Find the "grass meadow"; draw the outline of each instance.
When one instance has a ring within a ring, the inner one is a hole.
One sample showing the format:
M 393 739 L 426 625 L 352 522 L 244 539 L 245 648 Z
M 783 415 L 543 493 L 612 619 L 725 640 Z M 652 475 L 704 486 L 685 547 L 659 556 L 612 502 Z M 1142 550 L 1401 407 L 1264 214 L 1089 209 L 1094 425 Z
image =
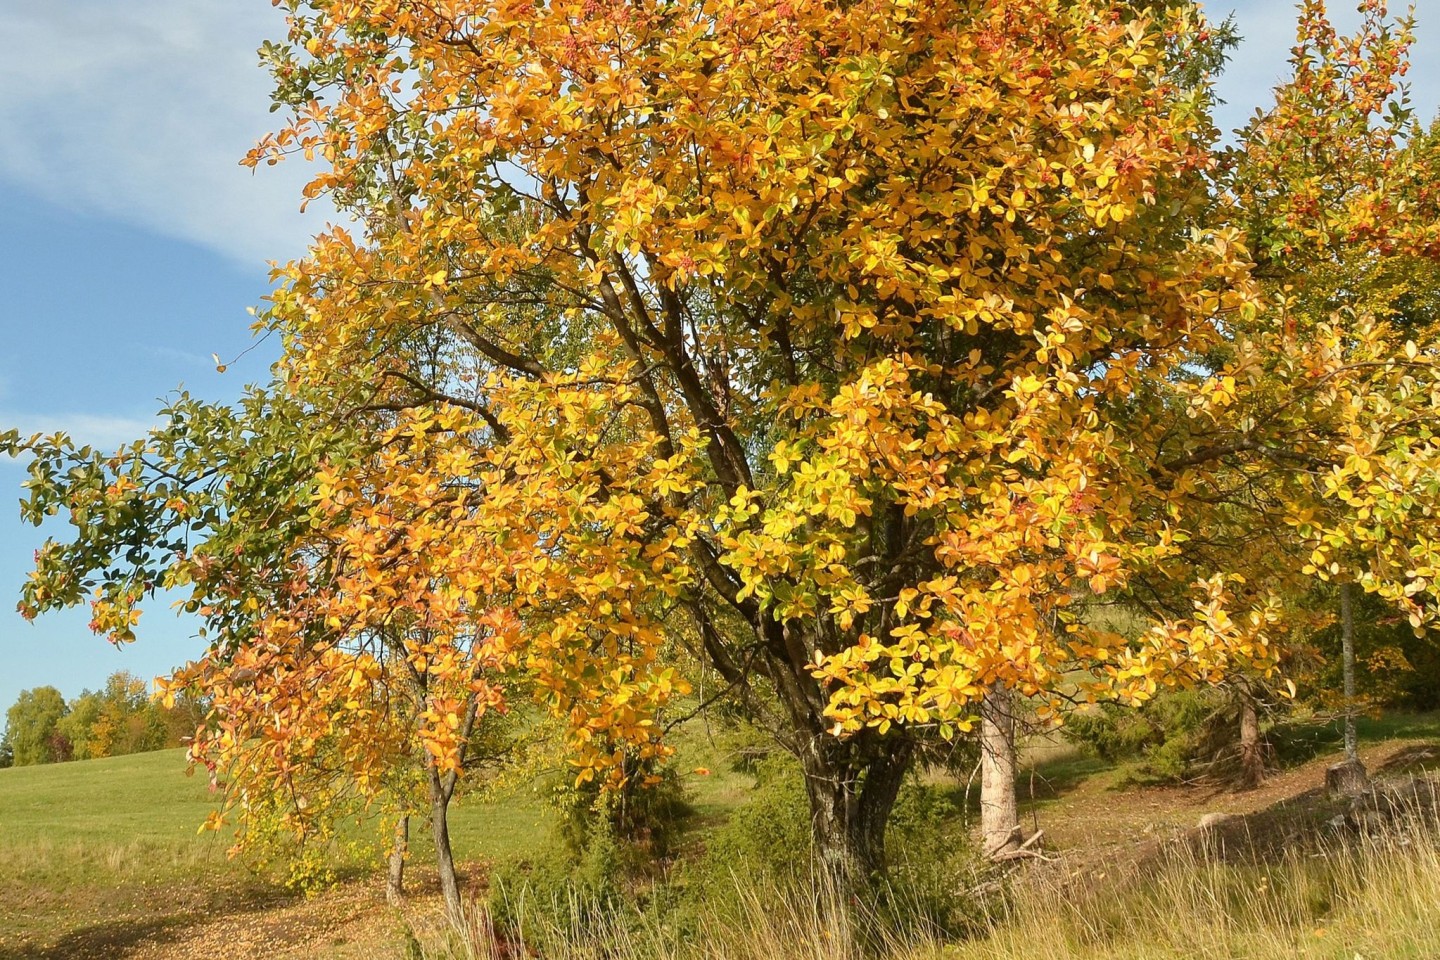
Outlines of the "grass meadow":
M 1393 784 L 1411 784 L 1402 812 L 1359 831 L 1316 789 L 1333 754 L 1329 736 L 1311 731 L 1284 741 L 1294 764 L 1251 795 L 1204 788 L 1125 786 L 1121 773 L 1062 745 L 1037 747 L 1032 774 L 1048 787 L 1026 804 L 1054 841 L 1044 860 L 1002 874 L 978 869 L 951 879 L 950 895 L 971 901 L 973 922 L 959 934 L 857 920 L 822 889 L 737 879 L 733 890 L 682 927 L 628 906 L 572 904 L 571 914 L 512 905 L 518 938 L 496 939 L 483 903 L 489 864 L 545 849 L 552 816 L 540 787 L 520 783 L 455 808 L 452 833 L 477 903 L 469 936 L 441 928 L 425 881 L 427 833 L 418 823 L 412 833 L 416 895 L 407 911 L 392 911 L 380 902 L 373 853 L 337 847 L 334 863 L 349 893 L 320 892 L 309 900 L 285 888 L 276 874 L 227 858 L 228 834 L 196 833 L 215 799 L 204 776 L 185 777 L 182 750 L 0 772 L 0 960 L 123 957 L 405 958 L 409 960 L 469 960 L 536 955 L 558 960 L 833 960 L 869 955 L 909 960 L 1224 960 L 1300 957 L 1309 960 L 1428 960 L 1440 956 L 1440 833 L 1431 781 L 1406 780 L 1440 763 L 1440 718 L 1431 714 L 1364 726 L 1366 761 Z M 728 769 L 723 752 L 701 738 L 680 759 L 695 816 L 686 845 L 691 856 L 751 798 L 748 779 Z M 239 931 L 275 919 L 269 949 L 215 934 L 219 917 Z M 1193 829 L 1198 815 L 1218 809 L 1232 814 L 1218 840 Z M 334 904 L 322 936 L 299 942 L 326 903 Z M 202 929 L 218 944 L 199 946 Z

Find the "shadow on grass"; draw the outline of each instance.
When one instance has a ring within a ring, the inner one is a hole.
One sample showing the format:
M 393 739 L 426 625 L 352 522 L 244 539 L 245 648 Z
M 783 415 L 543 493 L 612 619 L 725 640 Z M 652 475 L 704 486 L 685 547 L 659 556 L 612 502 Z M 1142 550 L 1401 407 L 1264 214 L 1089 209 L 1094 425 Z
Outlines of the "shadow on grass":
M 1321 854 L 1338 841 L 1348 841 L 1391 829 L 1407 822 L 1436 823 L 1440 818 L 1440 781 L 1422 773 L 1405 779 L 1398 776 L 1419 769 L 1391 770 L 1388 763 L 1381 771 L 1393 779 L 1379 784 L 1374 792 L 1359 800 L 1330 797 L 1322 786 L 1289 797 L 1253 813 L 1225 817 L 1208 827 L 1190 830 L 1182 840 L 1195 852 L 1208 858 L 1233 863 L 1271 864 L 1298 853 Z
M 1023 809 L 1040 808 L 1061 798 L 1077 789 L 1093 777 L 1112 773 L 1116 766 L 1078 747 L 1070 748 L 1068 743 L 1063 750 L 1034 762 L 1022 761 L 1017 771 L 1016 784 L 1016 798 Z M 978 816 L 980 808 L 979 774 L 972 778 L 956 775 L 956 781 L 946 792 L 947 799 L 969 816 Z
M 1343 745 L 1342 722 L 1339 717 L 1326 722 L 1290 722 L 1277 724 L 1269 733 L 1269 740 L 1274 749 L 1276 757 L 1283 766 L 1299 765 L 1323 754 L 1339 751 Z M 1398 739 L 1431 739 L 1440 737 L 1440 713 L 1411 714 L 1388 713 L 1378 717 L 1362 716 L 1356 718 L 1356 732 L 1361 743 Z
M 167 904 L 173 912 L 136 916 L 124 916 L 66 931 L 52 941 L 15 946 L 0 944 L 0 960 L 119 960 L 146 946 L 175 942 L 189 929 L 221 918 L 256 914 L 291 905 L 305 898 L 302 892 L 266 885 L 245 884 L 240 886 L 208 891 L 199 902 L 185 899 L 181 893 L 159 889 L 151 891 L 156 898 L 172 898 Z
M 175 938 L 175 933 L 198 921 L 199 916 L 183 915 L 117 920 L 78 929 L 65 934 L 52 944 L 9 948 L 0 947 L 0 960 L 105 960 L 124 957 L 144 944 L 168 942 Z
M 1421 773 L 1440 770 L 1440 741 L 1429 741 L 1412 744 L 1397 751 L 1383 764 L 1370 773 L 1386 776 Z

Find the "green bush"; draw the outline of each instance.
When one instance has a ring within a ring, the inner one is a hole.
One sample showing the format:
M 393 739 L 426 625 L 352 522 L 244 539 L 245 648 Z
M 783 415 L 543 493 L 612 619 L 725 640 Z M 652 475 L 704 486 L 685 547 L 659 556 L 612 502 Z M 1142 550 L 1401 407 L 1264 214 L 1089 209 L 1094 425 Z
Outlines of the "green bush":
M 965 935 L 983 920 L 983 909 L 971 898 L 959 895 L 959 891 L 973 887 L 979 862 L 965 817 L 953 799 L 954 789 L 945 785 L 924 783 L 913 777 L 903 786 L 892 813 L 887 838 L 889 876 L 874 897 L 874 918 L 885 926 L 880 936 L 907 935 L 915 931 L 952 937 Z
M 557 818 L 550 838 L 536 855 L 503 860 L 492 870 L 489 906 L 495 922 L 500 929 L 517 930 L 523 916 L 528 928 L 562 930 L 587 917 L 611 924 L 635 906 L 643 904 L 664 874 L 693 812 L 677 774 L 670 768 L 662 768 L 658 774 L 643 774 L 638 768 L 619 792 L 602 792 L 591 783 L 578 788 L 563 783 L 555 787 Z
M 703 854 L 678 872 L 668 892 L 673 910 L 665 919 L 674 924 L 698 923 L 699 916 L 732 910 L 738 917 L 745 907 L 735 899 L 752 889 L 807 889 L 815 884 L 808 802 L 799 766 L 792 757 L 776 754 L 753 766 L 756 784 L 746 801 L 705 839 Z M 974 870 L 975 853 L 964 818 L 946 785 L 926 785 L 913 776 L 903 785 L 891 814 L 887 836 L 888 876 L 863 894 L 868 919 L 886 928 L 875 932 L 881 937 L 918 925 L 952 931 L 967 928 L 974 922 L 973 905 L 957 895 Z
M 557 787 L 556 795 L 562 814 L 559 830 L 560 839 L 573 859 L 583 861 L 597 844 L 607 848 L 613 846 L 623 862 L 617 865 L 627 872 L 643 873 L 670 858 L 693 811 L 674 767 L 662 767 L 657 774 L 649 766 L 633 771 L 622 788 L 613 792 L 602 792 L 594 782 L 575 788 L 565 785 Z
M 1108 703 L 1068 717 L 1063 731 L 1070 740 L 1090 749 L 1107 762 L 1124 765 L 1127 781 L 1146 783 L 1172 782 L 1183 778 L 1198 762 L 1212 761 L 1235 736 L 1234 712 L 1222 690 L 1208 689 L 1165 691 L 1138 709 Z
M 775 753 L 752 764 L 755 785 L 744 803 L 732 811 L 729 817 L 705 838 L 703 852 L 686 879 L 717 895 L 734 888 L 736 876 L 771 883 L 784 883 L 809 870 L 811 854 L 811 838 L 808 803 L 798 762 L 788 755 Z
M 618 816 L 614 801 L 576 791 L 565 795 L 551 840 L 536 855 L 502 862 L 492 872 L 490 909 L 498 928 L 515 932 L 523 925 L 526 941 L 545 952 L 544 933 L 592 926 L 613 929 L 660 928 L 681 937 L 698 936 L 719 918 L 747 916 L 757 895 L 782 901 L 812 894 L 819 888 L 813 866 L 809 808 L 799 764 L 787 754 L 744 757 L 755 781 L 744 802 L 699 836 L 675 781 L 663 780 L 657 788 L 630 796 L 626 816 Z M 959 932 L 974 928 L 976 905 L 956 892 L 973 885 L 975 857 L 965 821 L 946 785 L 926 785 L 913 777 L 904 784 L 892 812 L 887 839 L 889 876 L 854 894 L 868 937 L 883 940 L 898 931 Z

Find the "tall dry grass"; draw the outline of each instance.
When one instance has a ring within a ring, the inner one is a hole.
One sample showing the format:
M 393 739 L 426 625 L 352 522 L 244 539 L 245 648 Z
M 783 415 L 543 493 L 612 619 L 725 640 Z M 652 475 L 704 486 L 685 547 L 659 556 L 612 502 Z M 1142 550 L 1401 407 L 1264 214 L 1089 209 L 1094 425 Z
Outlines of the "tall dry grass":
M 909 958 L 934 953 L 940 942 L 918 925 L 903 931 L 823 882 L 784 889 L 737 880 L 734 897 L 723 904 L 706 905 L 690 922 L 675 925 L 662 913 L 608 909 L 577 900 L 562 905 L 546 904 L 536 910 L 521 893 L 517 902 L 506 904 L 505 914 L 519 918 L 518 929 L 499 930 L 484 905 L 478 905 L 461 930 L 441 924 L 415 929 L 411 953 L 424 960 L 517 960 L 522 957 L 543 957 L 549 960 L 836 960 L 882 956 Z
M 1389 827 L 1374 835 L 1337 835 L 1288 850 L 1272 861 L 1226 861 L 1203 847 L 1181 845 L 1150 862 L 1131 866 L 1113 875 L 1091 874 L 1087 877 L 1047 874 L 1020 885 L 998 905 L 981 935 L 946 952 L 950 960 L 1014 960 L 1023 956 L 1056 960 L 1210 960 L 1304 958 L 1319 960 L 1431 960 L 1440 957 L 1440 831 L 1432 815 Z
M 824 886 L 779 891 L 739 882 L 734 900 L 703 914 L 683 931 L 648 914 L 607 911 L 572 902 L 568 911 L 532 911 L 521 901 L 507 911 L 521 918 L 516 936 L 499 935 L 483 910 L 463 930 L 417 930 L 412 952 L 424 960 L 510 960 L 531 955 L 554 960 L 848 960 L 871 957 L 899 960 L 1262 960 L 1433 960 L 1440 957 L 1440 825 L 1432 798 L 1371 823 L 1368 832 L 1347 827 L 1304 836 L 1277 856 L 1228 856 L 1215 845 L 1177 842 L 1158 854 L 1123 868 L 1067 870 L 1063 862 L 1012 878 L 1001 892 L 992 894 L 971 937 L 947 944 L 922 927 L 900 931 Z

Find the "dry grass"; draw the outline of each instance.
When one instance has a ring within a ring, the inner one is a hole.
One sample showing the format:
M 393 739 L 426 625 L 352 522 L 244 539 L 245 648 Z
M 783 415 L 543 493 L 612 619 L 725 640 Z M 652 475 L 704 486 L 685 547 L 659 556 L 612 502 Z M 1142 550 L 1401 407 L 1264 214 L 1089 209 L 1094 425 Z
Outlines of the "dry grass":
M 783 892 L 741 887 L 735 900 L 683 934 L 648 916 L 607 914 L 574 904 L 564 925 L 517 905 L 523 928 L 519 937 L 498 936 L 485 913 L 478 913 L 463 934 L 434 926 L 417 932 L 412 952 L 425 960 L 500 960 L 536 955 L 552 960 L 844 960 L 867 957 L 907 960 L 1216 960 L 1291 958 L 1318 960 L 1432 960 L 1440 955 L 1440 823 L 1432 796 L 1421 802 L 1413 792 L 1407 805 L 1369 824 L 1369 832 L 1341 826 L 1305 837 L 1277 855 L 1270 846 L 1263 857 L 1236 854 L 1207 843 L 1175 843 L 1146 860 L 1118 870 L 1069 872 L 1062 863 L 1013 878 L 1003 892 L 992 892 L 986 920 L 967 941 L 946 944 L 922 933 L 897 934 L 843 906 L 843 898 L 823 889 Z
M 1037 954 L 1037 944 L 1046 960 L 1228 960 L 1232 958 L 1312 958 L 1316 960 L 1418 960 L 1440 956 L 1440 824 L 1428 813 L 1392 824 L 1376 835 L 1334 836 L 1313 845 L 1297 846 L 1269 862 L 1230 861 L 1194 846 L 1180 845 L 1149 862 L 1138 864 L 1115 876 L 1074 877 L 1051 873 L 1017 887 L 995 914 L 985 934 L 946 953 L 952 960 L 1005 960 Z
M 854 909 L 838 892 L 821 884 L 804 889 L 781 890 L 738 884 L 735 899 L 682 930 L 650 915 L 607 912 L 579 902 L 570 903 L 564 922 L 555 921 L 555 910 L 530 911 L 524 903 L 512 904 L 508 912 L 521 917 L 520 931 L 498 931 L 484 907 L 477 908 L 462 932 L 438 923 L 416 929 L 413 952 L 425 960 L 508 960 L 536 956 L 558 960 L 837 960 L 877 956 L 915 958 L 938 955 L 939 942 L 919 931 L 901 933 Z

